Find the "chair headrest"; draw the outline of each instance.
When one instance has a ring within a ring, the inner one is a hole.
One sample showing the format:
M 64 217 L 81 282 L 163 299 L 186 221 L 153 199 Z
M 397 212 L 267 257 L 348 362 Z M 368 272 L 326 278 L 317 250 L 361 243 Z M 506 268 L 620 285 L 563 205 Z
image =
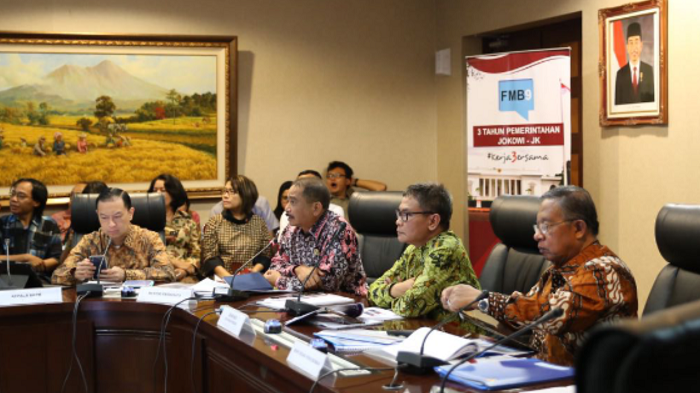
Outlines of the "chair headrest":
M 655 236 L 658 249 L 665 260 L 672 265 L 692 272 L 700 274 L 700 205 L 667 204 L 658 213 L 655 226 Z
M 135 210 L 132 222 L 134 224 L 152 231 L 159 232 L 163 230 L 166 222 L 164 196 L 158 193 L 150 193 L 146 194 L 130 194 L 132 205 Z M 74 196 L 71 207 L 71 227 L 78 233 L 85 234 L 93 232 L 99 229 L 100 225 L 96 209 L 96 201 L 99 195 L 97 194 L 78 194 Z
M 540 197 L 530 196 L 516 196 L 504 195 L 495 199 L 491 206 L 490 221 L 495 234 L 506 246 L 511 247 L 524 248 L 537 250 L 537 242 L 533 239 L 534 234 L 533 225 L 535 225 L 540 204 Z
M 386 191 L 384 192 L 356 192 L 351 195 L 348 211 L 348 218 L 353 228 L 359 233 L 368 233 L 377 234 L 396 235 L 396 216 L 395 212 L 398 208 L 404 195 L 401 191 Z

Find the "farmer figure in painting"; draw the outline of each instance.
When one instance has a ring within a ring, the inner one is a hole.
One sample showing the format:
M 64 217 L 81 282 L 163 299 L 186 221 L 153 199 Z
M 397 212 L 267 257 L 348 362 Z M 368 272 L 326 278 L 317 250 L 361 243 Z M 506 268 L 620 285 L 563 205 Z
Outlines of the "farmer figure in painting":
M 86 133 L 81 133 L 78 140 L 77 145 L 77 151 L 80 153 L 87 153 L 88 148 L 87 139 L 86 141 L 87 136 Z
M 65 141 L 63 141 L 61 132 L 55 132 L 54 137 L 53 150 L 56 155 L 64 155 L 66 154 L 65 149 Z
M 44 144 L 46 139 L 45 136 L 41 136 L 38 141 L 34 147 L 34 155 L 43 157 L 47 154 L 45 144 Z
M 4 129 L 0 127 L 0 148 L 1 150 L 3 146 L 4 136 Z

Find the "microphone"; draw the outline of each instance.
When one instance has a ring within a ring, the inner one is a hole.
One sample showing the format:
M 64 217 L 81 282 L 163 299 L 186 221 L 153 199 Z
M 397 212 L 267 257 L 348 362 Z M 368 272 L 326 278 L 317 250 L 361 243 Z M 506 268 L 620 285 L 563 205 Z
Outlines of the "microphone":
M 398 352 L 396 359 L 398 363 L 408 365 L 405 369 L 408 373 L 417 374 L 423 374 L 431 370 L 435 367 L 447 363 L 439 359 L 429 356 L 424 356 L 424 347 L 429 335 L 435 330 L 440 328 L 449 322 L 453 320 L 456 315 L 461 317 L 461 313 L 469 309 L 475 304 L 489 296 L 489 290 L 483 290 L 474 300 L 458 310 L 458 311 L 447 317 L 437 324 L 432 327 L 425 336 L 421 344 L 419 353 L 403 351 Z
M 10 270 L 10 255 L 9 253 L 10 241 L 9 237 L 4 239 L 6 254 L 6 267 L 8 278 L 8 283 L 11 287 L 13 284 L 12 278 Z
M 443 393 L 445 386 L 450 374 L 458 367 L 463 364 L 506 342 L 514 339 L 532 330 L 536 327 L 545 323 L 551 320 L 562 316 L 564 312 L 562 308 L 553 308 L 537 320 L 509 335 L 504 337 L 485 349 L 473 353 L 460 361 L 450 368 L 447 373 L 443 376 L 439 392 Z
M 234 271 L 229 287 L 224 289 L 220 287 L 217 292 L 217 288 L 214 288 L 214 294 L 217 300 L 225 302 L 230 302 L 247 299 L 250 296 L 244 291 L 234 290 L 234 282 L 237 274 L 241 271 L 263 252 L 273 244 L 275 239 L 273 238 L 259 251 L 251 258 Z
M 107 253 L 111 244 L 112 239 L 108 236 L 108 242 L 104 252 L 102 256 L 102 260 L 97 268 L 97 283 L 89 284 L 91 283 L 81 284 L 76 286 L 76 292 L 78 296 L 85 294 L 87 294 L 87 297 L 103 297 L 103 286 L 100 282 L 100 275 L 102 268 L 104 262 L 105 266 L 107 263 Z
M 304 292 L 306 284 L 320 264 L 321 260 L 320 258 L 314 265 L 312 270 L 308 276 L 304 280 L 300 291 L 296 300 L 289 299 L 285 303 L 285 308 L 288 313 L 294 316 L 297 316 L 307 314 L 319 310 L 319 307 L 301 301 L 301 297 Z

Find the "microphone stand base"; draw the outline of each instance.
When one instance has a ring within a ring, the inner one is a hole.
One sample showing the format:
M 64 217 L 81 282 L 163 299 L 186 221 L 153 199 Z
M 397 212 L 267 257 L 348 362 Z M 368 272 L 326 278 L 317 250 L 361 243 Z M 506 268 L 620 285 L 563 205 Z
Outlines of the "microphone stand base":
M 290 314 L 294 316 L 304 315 L 318 310 L 319 307 L 310 304 L 295 300 L 287 300 L 285 303 L 285 310 Z
M 405 365 L 401 370 L 409 374 L 413 374 L 420 375 L 434 372 L 434 367 L 447 364 L 448 363 L 439 359 L 413 352 L 400 351 L 398 354 L 396 359 L 398 364 Z
M 80 296 L 85 294 L 89 292 L 88 297 L 103 297 L 103 286 L 100 284 L 81 284 L 76 286 L 76 292 L 79 297 Z
M 228 288 L 217 288 L 214 291 L 215 300 L 223 302 L 233 302 L 243 300 L 249 299 L 249 294 L 243 291 L 235 290 Z

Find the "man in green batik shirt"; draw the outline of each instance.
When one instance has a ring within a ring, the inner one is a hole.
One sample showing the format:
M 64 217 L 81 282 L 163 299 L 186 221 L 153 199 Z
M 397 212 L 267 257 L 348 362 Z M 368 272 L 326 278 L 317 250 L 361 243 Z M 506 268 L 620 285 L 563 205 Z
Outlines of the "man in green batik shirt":
M 478 280 L 474 272 L 461 239 L 453 232 L 449 230 L 450 219 L 452 214 L 452 202 L 450 194 L 442 185 L 431 183 L 420 183 L 409 186 L 397 211 L 397 233 L 399 241 L 409 244 L 403 254 L 390 270 L 386 272 L 370 286 L 368 297 L 370 302 L 377 306 L 390 309 L 398 315 L 409 317 L 427 316 L 436 319 L 441 319 L 450 313 L 443 310 L 440 301 L 441 290 L 457 283 L 466 283 L 480 289 Z

